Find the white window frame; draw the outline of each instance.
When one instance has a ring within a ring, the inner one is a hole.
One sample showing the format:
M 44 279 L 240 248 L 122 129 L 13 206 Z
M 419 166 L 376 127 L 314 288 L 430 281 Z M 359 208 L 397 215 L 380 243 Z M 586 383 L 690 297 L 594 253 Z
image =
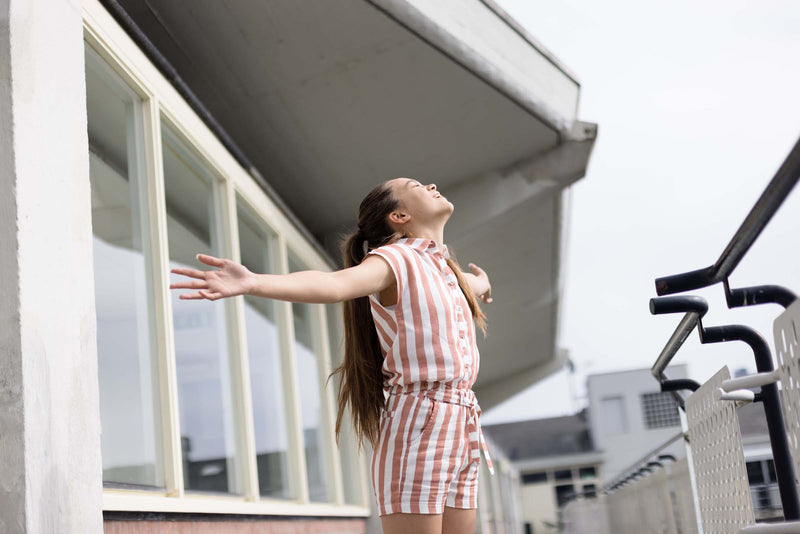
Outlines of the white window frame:
M 288 247 L 310 269 L 328 271 L 332 268 L 241 166 L 97 0 L 82 0 L 84 39 L 142 100 L 146 178 L 146 211 L 149 221 L 155 301 L 154 320 L 157 326 L 157 343 L 153 353 L 158 359 L 166 491 L 152 491 L 103 488 L 103 510 L 270 515 L 368 517 L 370 510 L 365 451 L 358 452 L 361 503 L 344 504 L 340 454 L 333 439 L 335 398 L 332 389 L 322 390 L 322 419 L 328 485 L 334 501 L 322 504 L 309 502 L 294 352 L 294 331 L 291 303 L 277 301 L 277 314 L 289 442 L 289 475 L 295 500 L 261 498 L 258 489 L 249 369 L 247 358 L 243 296 L 225 301 L 235 402 L 237 456 L 243 460 L 243 496 L 202 495 L 184 492 L 182 471 L 177 379 L 170 294 L 165 201 L 161 143 L 161 120 L 168 121 L 219 179 L 215 185 L 219 193 L 217 230 L 224 238 L 222 252 L 235 261 L 240 261 L 236 199 L 238 194 L 271 234 L 275 272 L 288 273 Z M 323 305 L 314 305 L 314 338 L 320 359 L 320 388 L 331 367 L 326 313 Z

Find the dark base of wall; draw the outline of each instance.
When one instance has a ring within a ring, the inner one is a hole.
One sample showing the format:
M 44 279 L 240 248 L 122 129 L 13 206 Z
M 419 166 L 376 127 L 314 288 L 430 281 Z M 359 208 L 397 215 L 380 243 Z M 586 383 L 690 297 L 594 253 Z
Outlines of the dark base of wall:
M 104 512 L 104 534 L 290 534 L 366 534 L 366 520 L 362 518 L 300 517 L 272 516 L 244 516 L 236 514 L 203 514 L 140 512 Z

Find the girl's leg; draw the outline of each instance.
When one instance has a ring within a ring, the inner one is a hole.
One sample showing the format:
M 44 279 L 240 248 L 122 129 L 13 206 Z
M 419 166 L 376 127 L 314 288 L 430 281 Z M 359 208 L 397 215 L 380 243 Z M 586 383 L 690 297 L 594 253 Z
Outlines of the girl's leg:
M 410 533 L 421 534 L 442 534 L 442 514 L 391 513 L 387 515 L 381 516 L 383 534 L 406 534 Z M 469 533 L 474 533 L 474 530 Z
M 462 509 L 445 506 L 444 509 L 441 534 L 475 534 L 476 520 L 476 509 Z

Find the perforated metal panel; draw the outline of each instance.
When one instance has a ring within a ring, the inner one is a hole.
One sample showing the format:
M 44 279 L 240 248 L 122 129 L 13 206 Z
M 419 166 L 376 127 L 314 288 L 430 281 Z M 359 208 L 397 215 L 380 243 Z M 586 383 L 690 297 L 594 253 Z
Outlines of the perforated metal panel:
M 731 375 L 726 365 L 686 400 L 686 411 L 688 423 L 688 431 L 697 485 L 697 490 L 704 534 L 726 534 L 737 532 L 739 528 L 755 523 L 743 453 L 740 429 L 734 403 L 730 401 L 715 401 L 712 393 Z
M 774 321 L 774 334 L 776 355 L 781 376 L 780 383 L 780 395 L 786 430 L 794 462 L 795 473 L 800 474 L 800 300 L 797 300 Z

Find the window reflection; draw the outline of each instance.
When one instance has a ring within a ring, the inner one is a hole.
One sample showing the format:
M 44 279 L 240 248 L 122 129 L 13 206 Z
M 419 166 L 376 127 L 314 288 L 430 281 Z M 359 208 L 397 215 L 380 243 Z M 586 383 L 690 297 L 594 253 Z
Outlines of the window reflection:
M 146 179 L 141 162 L 143 155 L 139 99 L 90 47 L 86 46 L 86 83 L 92 216 L 95 299 L 97 318 L 97 338 L 103 477 L 105 486 L 119 484 L 163 488 L 165 484 L 159 418 L 160 405 L 152 319 L 152 285 L 144 252 L 148 247 L 146 236 L 147 221 L 142 220 L 141 194 Z
M 362 476 L 357 449 L 358 445 L 353 429 L 349 405 L 343 415 L 340 431 L 338 454 L 341 460 L 344 495 L 345 502 L 349 504 L 361 505 L 361 484 Z M 326 305 L 330 344 L 331 364 L 332 369 L 341 365 L 344 355 L 343 311 L 341 303 Z M 332 388 L 334 393 L 334 397 L 337 398 L 342 374 L 336 374 L 330 381 L 327 387 Z M 364 451 L 369 445 L 369 441 L 364 439 Z
M 315 329 L 312 304 L 292 303 L 295 333 L 295 349 L 301 401 L 302 424 L 308 477 L 309 497 L 311 501 L 326 502 L 330 500 L 325 477 L 324 441 L 321 430 L 321 393 L 319 377 L 319 365 L 318 356 L 315 352 L 314 333 Z M 289 261 L 290 273 L 308 269 L 290 254 Z
M 235 455 L 236 448 L 229 357 L 224 309 L 226 301 L 182 300 L 178 297 L 187 290 L 170 292 L 172 301 L 184 478 L 185 490 L 237 493 L 243 492 Z M 197 252 L 220 257 L 220 243 L 216 232 L 214 176 L 173 129 L 162 120 L 163 157 L 170 269 L 181 266 L 210 271 L 214 268 L 196 261 Z M 185 276 L 172 274 L 173 281 L 186 280 Z
M 284 393 L 281 371 L 278 333 L 274 300 L 246 295 L 244 299 L 248 357 L 250 372 L 258 478 L 260 495 L 276 498 L 291 498 L 288 475 L 288 438 L 286 428 Z M 270 256 L 271 237 L 262 228 L 255 218 L 240 199 L 237 203 L 238 224 L 241 256 L 241 263 L 255 273 L 274 273 Z

